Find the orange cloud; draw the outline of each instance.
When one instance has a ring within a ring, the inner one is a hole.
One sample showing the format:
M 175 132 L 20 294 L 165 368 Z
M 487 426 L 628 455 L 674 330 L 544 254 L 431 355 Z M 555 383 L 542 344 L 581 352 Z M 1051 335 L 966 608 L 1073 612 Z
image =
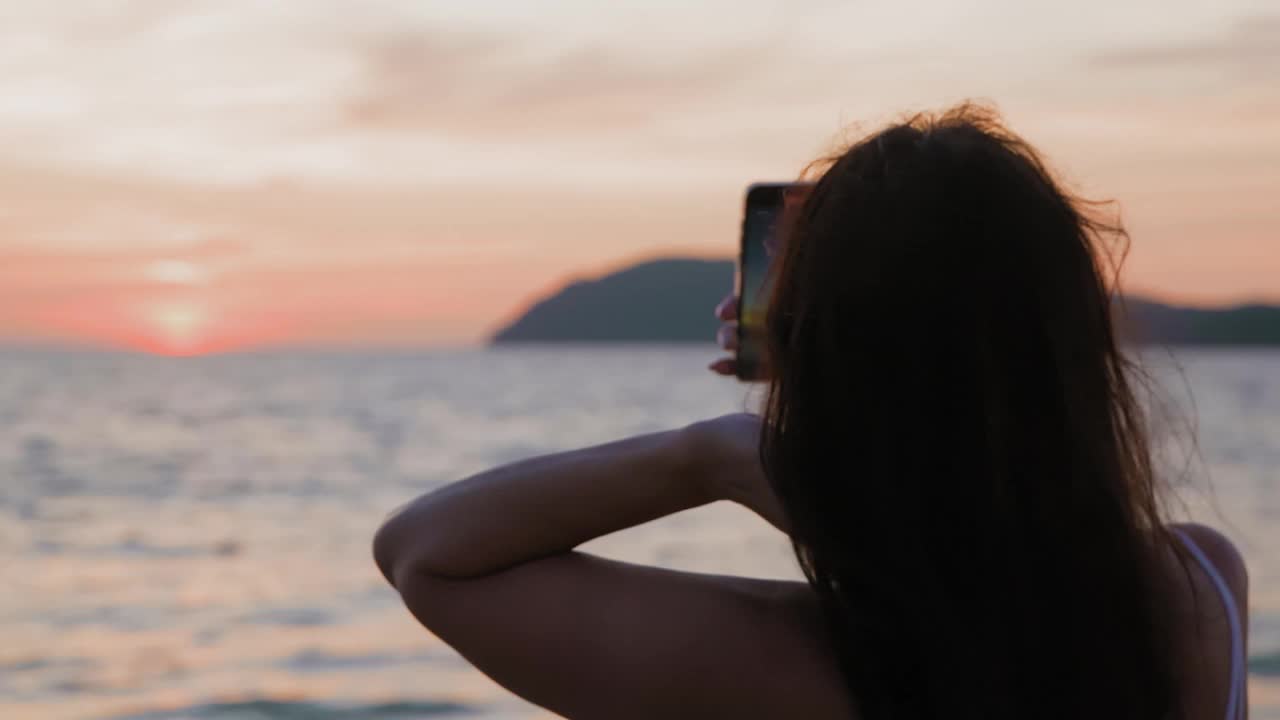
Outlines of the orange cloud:
M 1161 45 L 1113 49 L 1097 53 L 1092 60 L 1097 66 L 1108 68 L 1153 68 L 1172 73 L 1183 72 L 1189 67 L 1210 67 L 1221 71 L 1223 80 L 1235 84 L 1275 78 L 1280 69 L 1280 14 L 1250 14 L 1235 21 L 1225 33 L 1195 41 L 1186 41 Z

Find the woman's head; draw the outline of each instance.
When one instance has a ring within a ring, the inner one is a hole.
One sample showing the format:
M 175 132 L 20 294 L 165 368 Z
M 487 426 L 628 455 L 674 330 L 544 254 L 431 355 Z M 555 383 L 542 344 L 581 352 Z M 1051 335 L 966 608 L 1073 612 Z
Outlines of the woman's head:
M 762 454 L 768 474 L 791 518 L 798 555 L 834 622 L 846 673 L 866 717 L 1081 717 L 1080 712 L 1147 718 L 1170 709 L 1169 664 L 1148 568 L 1151 548 L 1163 535 L 1142 421 L 1113 330 L 1106 241 L 1125 237 L 1058 184 L 1032 147 L 1006 129 L 991 111 L 966 105 L 939 115 L 922 115 L 872 134 L 832 159 L 791 221 L 767 322 L 772 373 Z

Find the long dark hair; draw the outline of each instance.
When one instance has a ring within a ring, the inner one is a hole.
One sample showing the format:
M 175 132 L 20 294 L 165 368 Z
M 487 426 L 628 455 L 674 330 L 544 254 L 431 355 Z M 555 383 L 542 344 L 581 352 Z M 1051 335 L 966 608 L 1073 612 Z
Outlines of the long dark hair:
M 1113 331 L 1112 241 L 1128 242 L 1121 228 L 1060 187 L 1033 148 L 1004 127 L 992 110 L 966 105 L 941 114 L 918 116 L 866 137 L 831 159 L 790 223 L 767 322 L 772 370 L 761 451 L 767 473 L 790 519 L 798 560 L 823 603 L 854 701 L 864 718 L 1166 718 L 1177 714 L 1173 644 L 1154 560 L 1169 544 L 1131 367 Z

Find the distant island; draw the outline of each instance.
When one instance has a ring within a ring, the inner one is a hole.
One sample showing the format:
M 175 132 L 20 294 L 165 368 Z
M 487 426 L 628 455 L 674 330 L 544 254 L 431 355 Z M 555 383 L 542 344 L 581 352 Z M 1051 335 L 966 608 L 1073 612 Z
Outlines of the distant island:
M 712 342 L 718 323 L 713 314 L 714 307 L 733 287 L 735 269 L 733 261 L 689 259 L 663 259 L 641 263 L 599 278 L 574 281 L 528 308 L 522 315 L 494 335 L 494 343 L 529 342 Z
M 672 258 L 643 262 L 597 278 L 574 281 L 536 303 L 494 334 L 493 343 L 616 342 L 712 342 L 717 325 L 712 310 L 733 285 L 734 261 Z M 1217 309 L 1172 306 L 1131 296 L 1126 301 L 1126 334 L 1139 342 L 1172 345 L 1243 346 L 1280 346 L 1280 307 L 1259 304 Z

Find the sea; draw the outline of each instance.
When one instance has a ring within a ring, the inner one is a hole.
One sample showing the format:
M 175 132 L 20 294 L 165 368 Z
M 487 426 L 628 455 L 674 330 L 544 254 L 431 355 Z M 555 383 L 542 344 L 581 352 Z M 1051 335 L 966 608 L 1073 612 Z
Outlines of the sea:
M 389 511 L 419 493 L 501 462 L 654 430 L 755 406 L 759 391 L 706 372 L 713 348 L 660 346 L 561 346 L 414 352 L 281 352 L 190 358 L 36 350 L 0 350 L 0 719 L 203 720 L 477 718 L 552 718 L 501 690 L 413 621 L 373 567 L 369 539 Z M 1178 513 L 1219 527 L 1241 547 L 1251 571 L 1249 672 L 1253 718 L 1280 717 L 1280 350 L 1172 350 L 1143 356 L 1159 388 L 1161 466 L 1176 491 L 1171 503 Z M 593 541 L 587 549 L 613 557 L 684 569 L 798 579 L 786 539 L 740 507 L 716 504 Z

